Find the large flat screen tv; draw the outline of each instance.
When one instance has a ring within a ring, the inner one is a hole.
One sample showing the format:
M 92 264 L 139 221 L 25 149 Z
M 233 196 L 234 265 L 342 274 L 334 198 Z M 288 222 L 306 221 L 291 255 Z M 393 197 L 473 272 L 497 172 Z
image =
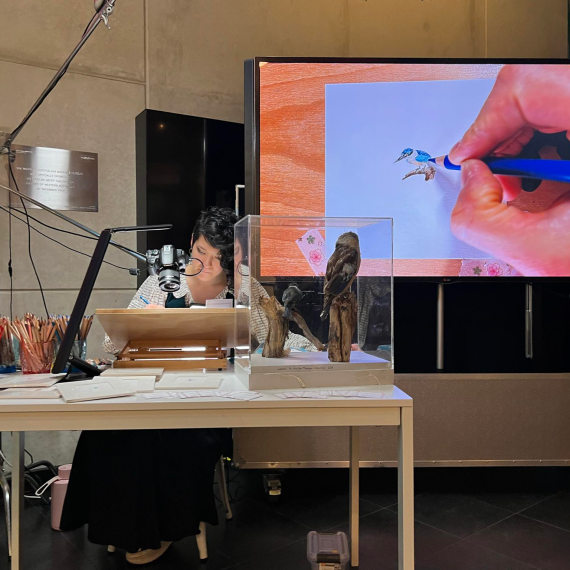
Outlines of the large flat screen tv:
M 257 58 L 245 62 L 246 212 L 263 215 L 392 217 L 394 221 L 394 277 L 417 279 L 433 278 L 450 279 L 514 278 L 527 279 L 538 276 L 531 271 L 524 274 L 508 263 L 455 237 L 450 228 L 450 216 L 461 187 L 461 173 L 439 168 L 429 181 L 423 173 L 407 175 L 419 167 L 406 160 L 410 150 L 423 151 L 434 157 L 445 155 L 474 121 L 490 92 L 503 65 L 513 63 L 560 64 L 562 61 L 422 60 Z M 265 266 L 268 275 L 287 274 L 312 276 L 314 271 L 301 249 L 275 250 L 271 245 L 261 243 L 261 272 Z M 534 192 L 521 192 L 512 203 L 523 211 L 538 212 L 546 209 L 569 189 L 565 183 L 543 181 Z M 531 151 L 542 158 L 560 158 L 560 151 L 542 138 L 533 138 Z

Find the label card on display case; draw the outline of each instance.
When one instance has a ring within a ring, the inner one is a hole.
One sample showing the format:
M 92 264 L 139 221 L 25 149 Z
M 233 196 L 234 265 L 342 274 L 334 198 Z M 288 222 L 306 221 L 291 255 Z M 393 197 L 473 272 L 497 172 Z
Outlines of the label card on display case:
M 10 176 L 10 186 L 55 210 L 66 210 L 92 212 L 98 212 L 98 155 L 95 153 L 19 145 L 12 145 L 15 157 L 12 167 L 15 183 Z M 10 195 L 11 205 L 16 208 L 21 207 L 20 198 L 15 195 Z M 38 208 L 27 201 L 26 208 Z

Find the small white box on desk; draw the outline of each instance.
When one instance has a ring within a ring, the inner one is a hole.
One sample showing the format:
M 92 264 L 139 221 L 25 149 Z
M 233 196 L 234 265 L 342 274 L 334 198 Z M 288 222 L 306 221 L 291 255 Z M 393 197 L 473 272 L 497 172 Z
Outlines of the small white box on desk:
M 250 361 L 250 367 L 246 366 L 248 359 L 236 359 L 235 373 L 243 384 L 250 390 L 291 389 L 347 386 L 390 385 L 394 383 L 393 369 L 390 362 L 365 352 L 355 351 L 351 355 L 351 363 L 342 363 L 330 362 L 326 352 L 293 352 L 286 357 L 277 359 L 273 358 L 265 358 L 260 354 L 252 354 Z

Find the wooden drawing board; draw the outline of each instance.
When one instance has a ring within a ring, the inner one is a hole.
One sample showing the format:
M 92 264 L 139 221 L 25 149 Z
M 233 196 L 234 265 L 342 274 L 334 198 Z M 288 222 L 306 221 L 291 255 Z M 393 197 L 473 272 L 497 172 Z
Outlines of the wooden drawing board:
M 236 312 L 248 309 L 208 308 L 174 308 L 172 309 L 97 309 L 96 314 L 102 326 L 117 350 L 122 350 L 130 340 L 161 341 L 219 339 L 223 347 L 231 348 L 236 346 Z M 239 319 L 240 326 L 247 326 L 247 319 Z M 248 333 L 246 328 L 245 333 L 240 333 L 239 337 L 248 339 Z

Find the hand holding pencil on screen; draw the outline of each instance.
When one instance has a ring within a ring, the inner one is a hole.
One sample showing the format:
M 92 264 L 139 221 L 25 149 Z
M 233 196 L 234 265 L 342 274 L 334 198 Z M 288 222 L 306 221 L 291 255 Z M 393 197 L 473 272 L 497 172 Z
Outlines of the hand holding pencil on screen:
M 494 87 L 475 122 L 449 153 L 451 163 L 461 164 L 463 186 L 451 216 L 451 229 L 459 239 L 510 264 L 524 275 L 549 276 L 570 275 L 570 193 L 564 194 L 545 212 L 527 213 L 503 201 L 515 199 L 521 188 L 520 179 L 494 176 L 488 166 L 479 159 L 492 153 L 497 156 L 517 156 L 536 132 L 553 133 L 570 130 L 570 67 L 561 65 L 509 65 L 502 69 Z

